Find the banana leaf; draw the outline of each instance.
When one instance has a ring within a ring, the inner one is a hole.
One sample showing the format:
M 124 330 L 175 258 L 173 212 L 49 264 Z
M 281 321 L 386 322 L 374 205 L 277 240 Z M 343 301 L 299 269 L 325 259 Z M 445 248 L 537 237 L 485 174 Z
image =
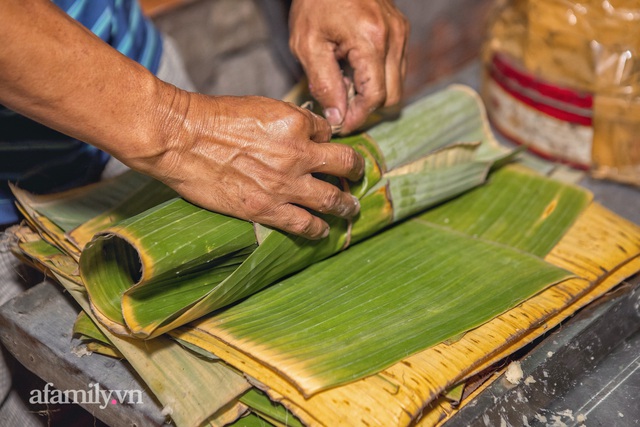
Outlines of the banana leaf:
M 395 228 L 373 239 L 364 246 L 355 247 L 341 256 L 316 265 L 297 275 L 212 318 L 204 327 L 229 341 L 242 341 L 237 347 L 283 373 L 307 395 L 377 372 L 407 355 L 466 331 L 490 319 L 556 281 L 566 279 L 568 273 L 519 252 L 524 251 L 543 256 L 553 247 L 589 202 L 591 196 L 581 189 L 543 178 L 523 168 L 507 168 L 494 173 L 488 185 L 423 214 L 419 220 Z M 470 312 L 463 320 L 420 331 L 421 325 L 436 325 L 444 308 L 451 311 Z M 465 294 L 471 303 L 462 300 L 460 310 L 451 305 L 449 286 Z M 426 220 L 475 236 L 473 240 L 429 225 Z M 295 342 L 305 366 L 295 366 L 291 361 L 297 357 L 287 346 Z M 364 356 L 353 348 L 385 348 Z M 395 286 L 382 280 L 391 271 Z M 445 264 L 449 275 L 432 267 Z M 485 290 L 487 286 L 496 286 L 509 283 L 491 292 Z M 316 291 L 318 282 L 326 284 L 321 294 Z M 203 227 L 215 234 L 220 233 L 216 227 Z M 346 309 L 360 299 L 357 309 Z M 365 331 L 376 330 L 375 336 L 366 336 Z M 472 259 L 452 255 L 469 253 Z M 491 279 L 485 286 L 478 277 Z M 483 240 L 490 240 L 503 244 L 496 245 Z M 397 332 L 403 328 L 409 336 Z M 283 358 L 291 366 L 283 367 Z M 519 250 L 511 250 L 502 246 L 507 245 Z M 225 221 L 223 229 L 231 229 Z M 505 266 L 497 270 L 496 263 Z
M 149 177 L 133 171 L 128 171 L 112 179 L 59 193 L 43 195 L 33 195 L 10 184 L 11 189 L 18 203 L 20 209 L 32 226 L 40 231 L 49 242 L 54 244 L 77 260 L 83 247 L 95 233 L 121 220 L 142 212 L 176 196 L 175 192 L 168 187 Z
M 424 214 L 381 233 L 339 255 L 318 263 L 221 312 L 194 323 L 196 327 L 278 373 L 308 397 L 320 391 L 374 374 L 409 355 L 470 330 L 506 311 L 551 285 L 572 277 L 571 273 L 545 262 L 542 258 L 560 239 L 588 204 L 592 196 L 585 190 L 546 179 L 520 168 L 503 168 L 493 174 L 488 184 Z M 513 219 L 523 212 L 528 212 L 521 219 Z M 484 218 L 490 214 L 491 224 Z
M 279 377 L 277 372 L 254 361 L 235 347 L 218 340 L 200 325 L 182 328 L 172 334 L 219 356 L 256 379 L 251 381 L 266 392 L 272 399 L 280 401 L 308 425 L 378 425 L 385 426 L 406 425 L 417 418 L 424 407 L 440 394 L 489 363 L 513 351 L 543 333 L 546 326 L 560 320 L 639 269 L 640 237 L 637 227 L 625 223 L 596 205 L 591 205 L 566 235 L 556 244 L 548 242 L 533 251 L 543 251 L 544 246 L 553 248 L 546 260 L 573 273 L 578 277 L 560 282 L 492 320 L 468 332 L 454 342 L 441 343 L 412 355 L 374 375 L 320 392 L 308 398 L 287 380 Z M 378 178 L 351 186 L 355 194 L 373 196 L 367 201 L 385 206 L 388 186 L 381 186 L 374 192 L 369 192 L 382 179 L 387 167 L 382 161 L 370 161 L 367 166 L 372 171 L 382 164 Z M 537 213 L 544 219 L 555 220 L 563 211 L 562 204 L 551 197 Z M 499 240 L 510 235 L 493 231 L 470 232 L 472 238 L 516 245 L 528 238 L 519 238 L 510 243 Z M 450 144 L 431 152 L 431 156 L 447 149 L 458 152 L 452 157 L 464 158 L 464 149 L 453 149 L 475 145 L 475 142 Z M 441 212 L 440 216 L 433 220 L 442 230 L 450 224 L 462 224 Z M 393 220 L 393 212 L 389 210 L 383 215 L 372 215 L 372 219 L 384 225 Z M 498 181 L 501 175 L 493 174 L 486 189 Z M 537 233 L 546 233 L 546 225 L 539 227 L 532 216 Z M 357 144 L 366 145 L 371 136 L 360 138 Z M 459 232 L 467 232 L 462 225 L 452 226 Z M 410 164 L 399 161 L 396 168 L 401 169 Z M 477 217 L 483 216 L 481 208 L 475 208 Z M 375 160 L 378 152 L 366 151 Z M 422 217 L 411 221 L 428 221 Z M 407 171 L 421 170 L 410 166 Z M 490 208 L 492 204 L 486 203 L 484 209 Z M 473 191 L 462 197 L 473 196 Z M 359 247 L 355 246 L 342 255 Z M 267 238 L 273 234 L 266 231 Z
M 281 405 L 271 401 L 265 394 L 252 387 L 237 399 L 255 414 L 273 424 L 291 427 L 303 427 L 303 424 Z M 78 315 L 72 331 L 77 335 L 94 343 L 98 343 L 97 352 L 104 355 L 113 356 L 117 350 L 105 334 L 100 329 L 96 323 L 82 310 Z M 212 360 L 217 360 L 218 358 L 211 354 L 207 354 L 197 347 L 193 346 L 186 342 L 181 342 L 182 345 L 187 344 L 189 349 Z
M 303 427 L 303 424 L 296 418 L 282 405 L 272 402 L 266 395 L 255 388 L 252 388 L 240 397 L 239 401 L 246 405 L 251 411 L 254 414 L 274 425 L 288 427 Z
M 273 425 L 291 427 L 303 427 L 303 424 L 298 420 L 284 407 L 271 401 L 265 394 L 254 388 L 253 387 L 239 397 L 238 401 L 247 407 L 254 414 Z M 113 357 L 124 358 L 117 350 L 108 338 L 85 312 L 81 311 L 78 315 L 73 328 L 74 334 L 80 337 L 87 342 L 87 350 L 93 351 L 105 355 Z M 182 345 L 186 345 L 189 349 L 212 360 L 219 360 L 215 355 L 207 354 L 201 349 L 186 342 L 181 342 Z M 242 418 L 237 423 L 233 425 L 242 425 Z
M 326 217 L 331 227 L 330 237 L 315 242 L 258 226 L 259 243 L 252 224 L 200 209 L 181 199 L 174 199 L 141 214 L 120 222 L 100 232 L 85 246 L 80 259 L 80 272 L 87 289 L 95 315 L 115 333 L 143 338 L 151 338 L 247 297 L 282 278 L 330 256 L 392 224 L 471 189 L 483 183 L 491 167 L 509 157 L 510 152 L 498 146 L 488 128 L 480 100 L 475 92 L 463 87 L 452 87 L 406 108 L 398 121 L 378 125 L 367 134 L 335 141 L 351 145 L 366 158 L 366 175 L 360 182 L 348 184 L 350 189 L 360 200 L 362 213 L 352 221 Z
M 545 259 L 590 280 L 572 279 L 555 286 L 490 322 L 466 334 L 453 344 L 441 344 L 407 358 L 378 374 L 346 385 L 321 392 L 307 400 L 295 388 L 265 377 L 264 373 L 240 362 L 243 370 L 269 385 L 265 391 L 274 399 L 281 401 L 309 425 L 379 425 L 386 426 L 405 425 L 420 414 L 421 410 L 440 393 L 481 367 L 533 340 L 556 322 L 568 316 L 578 308 L 605 292 L 621 280 L 639 270 L 640 236 L 639 228 L 595 205 L 591 205 Z M 205 331 L 196 328 L 181 332 L 181 338 L 190 340 L 208 350 L 214 350 Z M 482 190 L 490 190 L 494 183 L 501 184 L 493 174 L 490 184 Z M 229 354 L 215 347 L 216 352 L 230 361 Z M 525 192 L 533 183 L 525 185 Z M 56 266 L 65 265 L 58 260 Z
M 73 326 L 73 334 L 80 340 L 86 351 L 120 359 L 126 358 L 109 342 L 107 338 L 84 311 L 80 311 Z
M 369 239 L 366 244 L 358 245 L 333 258 L 318 263 L 207 320 L 205 328 L 253 358 L 279 372 L 303 392 L 305 396 L 373 374 L 414 353 L 478 326 L 551 285 L 572 276 L 568 272 L 520 251 L 417 221 L 409 221 Z
M 160 337 L 151 341 L 144 342 L 128 338 L 120 338 L 101 326 L 99 334 L 91 332 L 92 336 L 107 340 L 124 356 L 162 404 L 177 426 L 194 427 L 202 425 L 222 426 L 236 419 L 244 409 L 239 414 L 236 405 L 237 399 L 250 388 L 249 383 L 238 373 L 221 362 L 208 361 L 185 349 L 169 337 Z M 87 314 L 91 318 L 87 295 L 77 275 L 77 263 L 70 257 L 44 241 L 33 237 L 22 240 L 14 251 L 18 251 L 33 263 L 48 271 L 69 293 Z M 96 319 L 91 319 L 94 325 L 99 325 Z
M 407 357 L 378 373 L 342 386 L 337 386 L 307 397 L 272 366 L 266 366 L 238 349 L 242 342 L 226 343 L 215 336 L 215 331 L 207 328 L 207 320 L 172 331 L 171 334 L 217 354 L 232 365 L 240 367 L 273 399 L 282 403 L 308 426 L 352 425 L 357 426 L 405 426 L 418 419 L 423 410 L 442 393 L 534 340 L 582 307 L 614 287 L 627 277 L 640 270 L 640 228 L 596 204 L 591 204 L 545 257 L 546 261 L 568 270 L 576 276 L 552 286 L 486 323 L 468 332 L 454 342 L 444 342 Z M 516 187 L 516 191 L 533 191 L 537 183 L 525 175 L 525 189 Z M 490 183 L 477 191 L 489 191 L 493 181 L 494 174 Z M 542 226 L 537 233 L 546 233 Z M 547 220 L 561 212 L 554 212 Z M 517 230 L 518 222 L 511 225 Z M 511 172 L 503 169 L 500 173 Z
M 276 425 L 272 423 L 257 415 L 253 414 L 248 414 L 248 415 L 240 418 L 233 423 L 228 426 L 230 427 L 273 427 Z

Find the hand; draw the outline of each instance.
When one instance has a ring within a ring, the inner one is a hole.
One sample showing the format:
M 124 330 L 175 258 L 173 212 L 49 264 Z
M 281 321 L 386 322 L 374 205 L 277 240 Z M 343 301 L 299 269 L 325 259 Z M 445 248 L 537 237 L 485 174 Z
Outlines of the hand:
M 168 141 L 167 150 L 145 172 L 152 174 L 172 187 L 188 200 L 205 208 L 278 228 L 291 233 L 314 239 L 325 237 L 329 231 L 327 223 L 303 208 L 348 218 L 358 213 L 359 204 L 356 198 L 333 185 L 313 177 L 311 173 L 324 173 L 353 180 L 359 179 L 363 173 L 364 161 L 353 149 L 345 145 L 328 143 L 331 133 L 329 123 L 317 115 L 288 103 L 260 97 L 208 97 L 204 95 L 181 93 L 189 98 L 187 112 L 181 126 Z
M 403 82 L 406 70 L 406 59 L 405 54 L 409 28 L 408 20 L 395 8 L 392 0 L 294 0 L 290 14 L 290 46 L 293 53 L 300 61 L 307 75 L 311 93 L 323 107 L 325 116 L 334 128 L 341 129 L 340 133 L 347 134 L 358 128 L 374 110 L 381 106 L 392 106 L 401 100 Z M 355 98 L 348 100 L 349 77 L 344 77 L 340 65 L 341 60 L 345 60 L 353 71 L 353 83 L 355 87 Z
M 68 16 L 50 1 L 1 0 L 0 11 L 0 103 L 48 126 L 106 151 L 130 167 L 161 180 L 192 202 L 208 209 L 257 222 L 310 238 L 320 238 L 328 234 L 328 224 L 303 208 L 347 218 L 358 213 L 360 205 L 351 195 L 313 177 L 311 173 L 324 173 L 357 181 L 363 173 L 364 161 L 351 147 L 328 143 L 331 133 L 328 122 L 308 111 L 280 101 L 255 97 L 211 97 L 185 92 L 161 81 L 140 65 L 120 54 Z

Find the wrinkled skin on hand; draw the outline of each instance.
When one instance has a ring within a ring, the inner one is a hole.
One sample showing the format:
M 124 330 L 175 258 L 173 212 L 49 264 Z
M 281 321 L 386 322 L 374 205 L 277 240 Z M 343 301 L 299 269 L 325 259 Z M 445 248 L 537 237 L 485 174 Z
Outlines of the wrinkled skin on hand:
M 325 237 L 329 231 L 327 223 L 303 208 L 347 218 L 359 213 L 359 204 L 356 198 L 333 185 L 315 178 L 311 173 L 324 173 L 357 181 L 363 173 L 364 161 L 352 148 L 341 144 L 329 143 L 331 132 L 327 121 L 307 110 L 299 108 L 292 104 L 261 97 L 212 97 L 189 93 L 180 94 L 189 97 L 188 108 L 180 129 L 169 133 L 175 136 L 149 172 L 168 184 L 188 200 L 205 208 L 278 228 L 291 233 L 313 239 Z
M 409 30 L 408 20 L 395 8 L 392 0 L 294 0 L 290 14 L 290 47 L 295 56 L 299 59 L 307 75 L 311 93 L 323 107 L 324 113 L 331 125 L 339 129 L 341 134 L 348 134 L 362 125 L 370 113 L 382 106 L 388 107 L 397 104 L 401 99 L 403 82 L 406 71 L 406 58 L 405 53 Z M 340 62 L 345 60 L 353 71 L 353 83 L 357 94 L 348 101 L 349 76 L 343 76 Z
M 360 205 L 351 195 L 330 184 L 315 178 L 311 173 L 324 173 L 353 180 L 360 179 L 365 162 L 351 147 L 328 143 L 331 132 L 326 120 L 291 104 L 259 97 L 211 97 L 185 92 L 159 80 L 146 69 L 113 49 L 48 0 L 1 0 L 0 8 L 0 103 L 45 125 L 104 150 L 130 167 L 159 179 L 172 187 L 188 200 L 207 209 L 254 221 L 309 238 L 320 238 L 329 233 L 327 223 L 303 208 L 344 217 L 356 215 Z

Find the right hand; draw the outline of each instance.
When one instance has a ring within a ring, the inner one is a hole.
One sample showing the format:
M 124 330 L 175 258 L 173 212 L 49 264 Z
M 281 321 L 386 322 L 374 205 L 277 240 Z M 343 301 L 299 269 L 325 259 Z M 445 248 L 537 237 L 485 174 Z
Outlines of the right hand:
M 379 107 L 396 105 L 401 101 L 403 83 L 407 65 L 406 52 L 409 33 L 409 22 L 395 6 L 393 0 L 293 0 L 290 14 L 290 46 L 293 53 L 300 61 L 308 77 L 311 94 L 321 105 L 328 120 L 342 134 L 351 133 L 363 124 L 368 116 Z M 346 61 L 354 73 L 352 77 L 343 76 L 340 60 Z M 350 77 L 356 93 L 353 97 L 349 96 Z
M 173 188 L 186 199 L 204 208 L 277 228 L 287 232 L 313 239 L 325 238 L 330 230 L 327 223 L 304 208 L 345 218 L 352 217 L 360 211 L 357 198 L 333 185 L 315 178 L 311 173 L 323 173 L 356 181 L 362 176 L 365 161 L 352 148 L 342 144 L 328 143 L 331 137 L 330 125 L 325 119 L 292 104 L 261 97 L 213 97 L 183 92 L 179 95 L 189 97 L 185 114 L 176 121 L 168 120 L 170 128 L 162 133 L 167 136 L 162 154 L 145 160 L 146 165 L 137 168 L 156 177 Z

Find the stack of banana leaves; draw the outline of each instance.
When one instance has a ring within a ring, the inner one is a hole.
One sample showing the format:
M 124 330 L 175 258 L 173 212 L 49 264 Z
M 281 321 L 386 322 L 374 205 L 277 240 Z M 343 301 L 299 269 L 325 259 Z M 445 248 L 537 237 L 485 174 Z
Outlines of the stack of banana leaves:
M 179 198 L 164 185 L 133 172 L 102 183 L 60 194 L 38 196 L 13 188 L 29 226 L 15 228 L 15 254 L 49 272 L 73 295 L 82 309 L 74 328 L 92 350 L 126 359 L 157 398 L 176 425 L 377 426 L 436 425 L 471 398 L 470 381 L 640 269 L 640 229 L 593 202 L 586 190 L 543 177 L 512 161 L 513 154 L 497 144 L 488 127 L 480 99 L 470 88 L 453 86 L 406 107 L 398 119 L 378 124 L 363 134 L 334 141 L 352 146 L 366 158 L 366 174 L 358 183 L 324 179 L 348 189 L 361 200 L 361 213 L 351 221 L 326 217 L 332 229 L 328 239 L 310 241 L 199 208 Z

